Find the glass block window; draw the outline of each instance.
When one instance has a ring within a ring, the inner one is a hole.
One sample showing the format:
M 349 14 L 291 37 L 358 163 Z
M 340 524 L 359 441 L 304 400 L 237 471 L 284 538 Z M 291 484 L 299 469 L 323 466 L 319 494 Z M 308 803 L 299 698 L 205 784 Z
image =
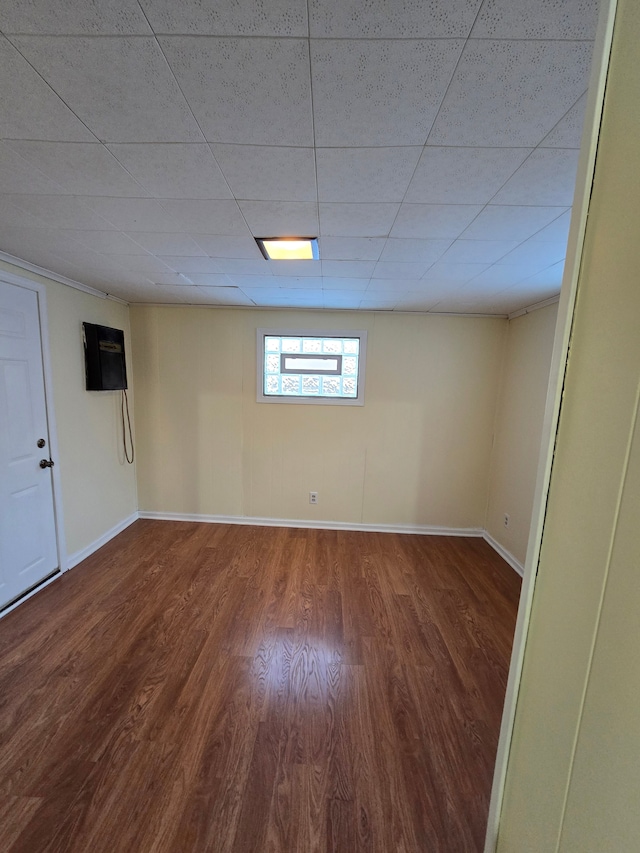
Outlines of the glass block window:
M 258 361 L 258 401 L 362 405 L 364 401 L 364 366 L 366 351 L 366 332 L 296 332 L 259 329 L 257 339 Z

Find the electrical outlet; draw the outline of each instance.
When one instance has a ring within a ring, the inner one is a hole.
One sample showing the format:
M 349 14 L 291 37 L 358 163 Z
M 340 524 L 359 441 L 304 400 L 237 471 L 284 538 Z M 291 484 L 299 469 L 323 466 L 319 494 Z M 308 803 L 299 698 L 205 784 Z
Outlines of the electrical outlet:
M 510 515 L 506 513 L 504 515 L 504 527 L 507 528 L 509 527 L 510 519 Z
M 312 491 L 309 494 L 309 503 L 314 505 L 318 503 L 318 492 Z

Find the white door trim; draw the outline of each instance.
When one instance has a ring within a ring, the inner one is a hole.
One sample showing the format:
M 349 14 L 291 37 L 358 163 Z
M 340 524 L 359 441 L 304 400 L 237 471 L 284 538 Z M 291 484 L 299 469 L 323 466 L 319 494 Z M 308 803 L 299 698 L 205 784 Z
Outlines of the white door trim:
M 30 290 L 37 294 L 44 381 L 45 399 L 49 437 L 49 446 L 51 457 L 55 462 L 60 463 L 54 404 L 53 385 L 50 351 L 46 291 L 45 285 L 27 278 L 15 274 L 0 270 L 0 281 Z M 68 566 L 64 526 L 60 465 L 56 464 L 51 470 L 53 486 L 54 511 L 56 534 L 58 563 L 61 574 L 67 570 Z M 26 596 L 3 611 L 3 616 L 30 596 Z M 46 580 L 33 591 L 37 591 L 47 584 Z
M 515 719 L 544 526 L 548 494 L 559 420 L 583 247 L 594 173 L 612 43 L 617 0 L 604 0 L 601 8 L 594 50 L 589 90 L 564 273 L 560 297 L 549 384 L 547 394 L 532 518 L 517 620 L 494 774 L 484 853 L 496 853 L 507 769 Z

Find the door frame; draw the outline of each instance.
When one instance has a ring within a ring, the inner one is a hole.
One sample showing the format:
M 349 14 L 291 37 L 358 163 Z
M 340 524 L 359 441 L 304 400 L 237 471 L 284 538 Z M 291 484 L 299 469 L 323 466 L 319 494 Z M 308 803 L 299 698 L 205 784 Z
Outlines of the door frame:
M 617 0 L 602 0 L 595 43 L 572 211 L 565 266 L 560 296 L 542 433 L 533 508 L 526 559 L 495 766 L 485 842 L 484 853 L 496 853 L 510 749 L 514 730 L 515 718 L 545 522 L 547 503 L 568 359 L 578 283 L 596 160 L 617 6 Z
M 40 282 L 0 269 L 0 281 L 35 292 L 37 297 L 38 313 L 44 384 L 45 402 L 49 442 L 50 457 L 58 464 L 60 459 L 55 414 L 53 388 L 53 377 L 51 364 L 48 319 L 46 286 Z M 62 491 L 60 465 L 56 464 L 51 470 L 52 477 L 55 530 L 59 571 L 51 577 L 43 581 L 35 588 L 5 609 L 1 615 L 3 617 L 46 586 L 53 582 L 68 570 L 68 565 L 64 527 Z

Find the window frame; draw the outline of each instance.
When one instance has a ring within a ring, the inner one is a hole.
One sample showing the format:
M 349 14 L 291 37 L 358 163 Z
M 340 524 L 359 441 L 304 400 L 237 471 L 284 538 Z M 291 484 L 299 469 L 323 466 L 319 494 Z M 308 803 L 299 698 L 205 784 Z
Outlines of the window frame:
M 315 329 L 267 328 L 263 327 L 256 330 L 257 380 L 257 390 L 256 401 L 262 403 L 317 405 L 364 406 L 366 366 L 367 340 L 367 330 Z M 360 342 L 358 357 L 358 367 L 357 382 L 358 392 L 357 396 L 352 398 L 342 397 L 322 397 L 287 395 L 264 395 L 264 360 L 265 356 L 264 339 L 271 336 L 286 337 L 339 338 L 358 338 Z

